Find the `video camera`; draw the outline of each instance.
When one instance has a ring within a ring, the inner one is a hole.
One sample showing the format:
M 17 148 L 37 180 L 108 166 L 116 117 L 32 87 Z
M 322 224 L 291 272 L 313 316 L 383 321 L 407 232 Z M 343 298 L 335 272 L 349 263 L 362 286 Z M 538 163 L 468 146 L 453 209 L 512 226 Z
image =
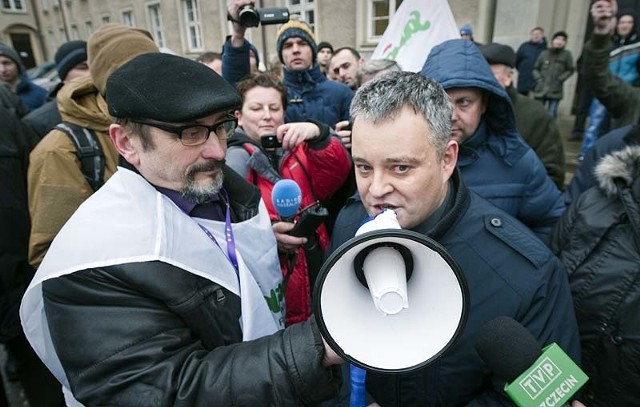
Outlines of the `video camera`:
M 281 8 L 277 7 L 273 8 L 263 8 L 259 9 L 249 6 L 245 6 L 239 11 L 238 22 L 239 24 L 245 27 L 256 27 L 261 23 L 264 25 L 268 25 L 286 23 L 289 21 L 289 10 L 286 8 Z

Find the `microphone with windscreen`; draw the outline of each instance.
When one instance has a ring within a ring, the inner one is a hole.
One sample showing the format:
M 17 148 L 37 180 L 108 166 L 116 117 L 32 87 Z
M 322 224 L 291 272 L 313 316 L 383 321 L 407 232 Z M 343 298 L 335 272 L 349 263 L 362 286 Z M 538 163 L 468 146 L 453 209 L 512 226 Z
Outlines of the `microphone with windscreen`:
M 302 201 L 302 193 L 298 184 L 294 181 L 290 179 L 282 179 L 274 184 L 271 196 L 273 206 L 282 220 L 287 221 L 291 221 L 298 211 Z
M 475 346 L 480 357 L 499 378 L 507 382 L 504 390 L 514 403 L 521 407 L 560 406 L 569 401 L 574 394 L 587 382 L 588 377 L 555 342 L 541 349 L 539 344 L 532 334 L 516 321 L 509 317 L 503 316 L 494 319 L 483 325 L 477 334 Z

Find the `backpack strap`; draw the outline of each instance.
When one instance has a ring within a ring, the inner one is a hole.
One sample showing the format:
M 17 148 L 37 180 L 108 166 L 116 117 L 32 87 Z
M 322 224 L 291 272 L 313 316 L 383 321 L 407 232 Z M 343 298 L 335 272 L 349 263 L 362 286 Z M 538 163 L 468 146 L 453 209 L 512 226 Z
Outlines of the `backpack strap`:
M 56 129 L 66 134 L 77 148 L 75 152 L 81 164 L 81 169 L 85 178 L 95 193 L 103 184 L 105 165 L 104 154 L 95 134 L 92 130 L 65 121 L 56 125 Z

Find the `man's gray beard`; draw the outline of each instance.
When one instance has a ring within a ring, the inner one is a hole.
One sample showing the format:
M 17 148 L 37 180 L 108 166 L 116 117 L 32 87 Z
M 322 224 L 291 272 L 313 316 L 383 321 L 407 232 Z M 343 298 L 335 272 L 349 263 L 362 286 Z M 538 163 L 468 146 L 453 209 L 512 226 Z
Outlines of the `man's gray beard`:
M 211 161 L 202 165 L 192 167 L 186 175 L 184 188 L 180 191 L 183 197 L 196 204 L 201 204 L 211 199 L 216 196 L 222 187 L 224 177 L 221 169 L 224 164 L 224 161 Z M 212 179 L 206 180 L 205 184 L 195 182 L 195 173 L 202 171 L 208 171 L 215 170 L 219 170 Z

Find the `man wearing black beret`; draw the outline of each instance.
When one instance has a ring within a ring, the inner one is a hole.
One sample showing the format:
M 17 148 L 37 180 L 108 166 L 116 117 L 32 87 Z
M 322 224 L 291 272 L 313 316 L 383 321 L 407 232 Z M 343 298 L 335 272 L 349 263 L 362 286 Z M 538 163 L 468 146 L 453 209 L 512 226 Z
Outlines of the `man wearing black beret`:
M 229 83 L 206 66 L 179 56 L 153 53 L 137 56 L 112 73 L 105 86 L 109 113 L 117 121 L 108 128 L 114 147 L 133 170 L 120 167 L 98 192 L 81 205 L 51 245 L 22 304 L 21 317 L 32 345 L 57 378 L 85 405 L 220 405 L 249 406 L 264 405 L 291 406 L 315 404 L 335 394 L 340 377 L 336 366 L 341 361 L 325 344 L 313 319 L 283 330 L 282 276 L 278 262 L 276 242 L 260 192 L 225 165 L 227 139 L 232 136 L 237 122 L 231 113 L 241 105 L 241 97 Z
M 549 176 L 560 190 L 564 190 L 565 168 L 565 158 L 563 146 L 556 123 L 551 118 L 542 104 L 535 100 L 519 94 L 513 85 L 513 76 L 515 67 L 516 55 L 514 51 L 510 46 L 497 43 L 491 43 L 486 45 L 480 46 L 480 50 L 487 61 L 496 79 L 506 91 L 510 98 L 514 108 L 516 126 L 523 138 L 543 162 Z

